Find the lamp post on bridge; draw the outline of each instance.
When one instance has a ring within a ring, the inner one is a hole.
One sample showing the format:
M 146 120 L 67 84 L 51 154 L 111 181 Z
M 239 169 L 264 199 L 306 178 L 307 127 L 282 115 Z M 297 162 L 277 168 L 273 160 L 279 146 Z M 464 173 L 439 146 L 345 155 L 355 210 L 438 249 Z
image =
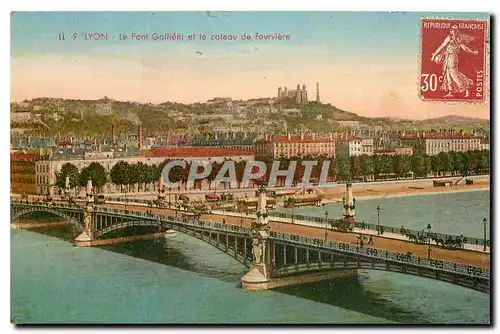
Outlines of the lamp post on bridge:
M 377 231 L 377 235 L 380 235 L 380 206 L 377 206 Z
M 325 211 L 325 235 L 324 240 L 326 243 L 328 232 L 328 211 Z
M 430 222 L 427 226 L 428 232 L 428 259 L 430 259 L 431 247 L 431 227 Z
M 484 234 L 484 239 L 483 250 L 485 253 L 486 249 L 486 245 L 487 231 L 486 227 L 487 223 L 487 221 L 486 217 L 483 218 Z

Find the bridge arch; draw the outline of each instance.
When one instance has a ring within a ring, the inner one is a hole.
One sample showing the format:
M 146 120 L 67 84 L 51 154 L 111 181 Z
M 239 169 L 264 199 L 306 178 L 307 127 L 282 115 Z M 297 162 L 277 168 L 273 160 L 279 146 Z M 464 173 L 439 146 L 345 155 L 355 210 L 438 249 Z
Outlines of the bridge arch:
M 81 229 L 83 226 L 79 220 L 65 213 L 65 212 L 48 207 L 28 207 L 18 210 L 14 211 L 11 216 L 11 220 L 18 220 L 23 216 L 27 215 L 31 213 L 50 213 L 54 215 L 64 219 Z
M 281 277 L 305 274 L 315 272 L 338 270 L 350 270 L 354 269 L 361 270 L 368 270 L 389 272 L 437 280 L 486 293 L 490 292 L 490 287 L 489 283 L 482 280 L 478 280 L 464 275 L 443 271 L 432 271 L 422 267 L 417 267 L 410 264 L 394 263 L 372 259 L 371 260 L 351 258 L 347 260 L 340 260 L 316 262 L 289 264 L 275 268 L 274 273 L 276 277 Z
M 99 238 L 109 233 L 130 227 L 156 227 L 164 229 L 172 229 L 180 233 L 186 234 L 204 242 L 218 249 L 224 253 L 230 256 L 242 264 L 248 267 L 252 261 L 251 247 L 249 247 L 245 257 L 245 249 L 246 245 L 251 245 L 250 237 L 246 234 L 213 229 L 205 229 L 198 226 L 188 225 L 184 223 L 160 221 L 154 218 L 137 219 L 137 217 L 131 216 L 127 220 L 123 220 L 99 229 L 93 229 L 93 238 Z M 243 239 L 242 244 L 238 245 L 236 238 Z M 227 233 L 228 238 L 225 237 Z

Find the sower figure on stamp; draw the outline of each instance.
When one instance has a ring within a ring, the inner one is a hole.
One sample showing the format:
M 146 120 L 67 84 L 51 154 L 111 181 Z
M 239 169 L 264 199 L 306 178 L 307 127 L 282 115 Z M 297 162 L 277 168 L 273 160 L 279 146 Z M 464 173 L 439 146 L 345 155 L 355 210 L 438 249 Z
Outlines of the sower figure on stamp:
M 475 39 L 473 37 L 459 33 L 458 28 L 455 24 L 451 29 L 450 33 L 432 55 L 431 60 L 437 63 L 442 63 L 443 76 L 441 90 L 448 93 L 443 97 L 452 97 L 456 93 L 461 93 L 465 92 L 465 98 L 469 97 L 469 89 L 473 84 L 473 80 L 469 78 L 458 70 L 458 64 L 459 59 L 458 55 L 461 50 L 474 55 L 478 55 L 478 50 L 472 50 L 465 45 Z

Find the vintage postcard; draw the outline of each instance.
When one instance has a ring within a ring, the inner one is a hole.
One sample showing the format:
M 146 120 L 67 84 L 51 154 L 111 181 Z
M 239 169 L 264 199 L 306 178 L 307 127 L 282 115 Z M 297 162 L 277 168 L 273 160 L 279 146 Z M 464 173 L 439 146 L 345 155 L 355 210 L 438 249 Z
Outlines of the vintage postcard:
M 266 12 L 195 11 L 189 12 L 12 12 L 11 18 L 10 182 L 11 323 L 20 324 L 491 324 L 490 111 L 490 19 L 489 13 L 377 12 Z

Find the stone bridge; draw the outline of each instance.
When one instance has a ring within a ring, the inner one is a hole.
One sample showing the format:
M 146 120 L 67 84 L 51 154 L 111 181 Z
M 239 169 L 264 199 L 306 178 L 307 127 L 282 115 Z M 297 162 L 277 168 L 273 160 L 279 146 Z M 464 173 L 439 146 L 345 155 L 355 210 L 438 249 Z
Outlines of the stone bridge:
M 93 205 L 88 203 L 84 207 L 59 203 L 46 203 L 11 200 L 11 219 L 15 220 L 34 212 L 48 212 L 67 220 L 80 227 L 83 232 L 75 240 L 75 246 L 92 246 L 92 241 L 104 237 L 108 233 L 135 226 L 147 226 L 157 228 L 160 232 L 172 229 L 195 237 L 215 247 L 251 269 L 242 279 L 242 287 L 249 290 L 261 290 L 286 285 L 317 281 L 344 275 L 355 275 L 359 269 L 388 271 L 424 277 L 447 282 L 480 291 L 486 293 L 490 293 L 490 270 L 463 264 L 423 258 L 376 248 L 365 247 L 355 244 L 342 243 L 271 231 L 267 223 L 267 214 L 260 214 L 251 228 L 197 219 L 179 219 L 170 215 L 151 214 L 137 210 L 112 209 Z

